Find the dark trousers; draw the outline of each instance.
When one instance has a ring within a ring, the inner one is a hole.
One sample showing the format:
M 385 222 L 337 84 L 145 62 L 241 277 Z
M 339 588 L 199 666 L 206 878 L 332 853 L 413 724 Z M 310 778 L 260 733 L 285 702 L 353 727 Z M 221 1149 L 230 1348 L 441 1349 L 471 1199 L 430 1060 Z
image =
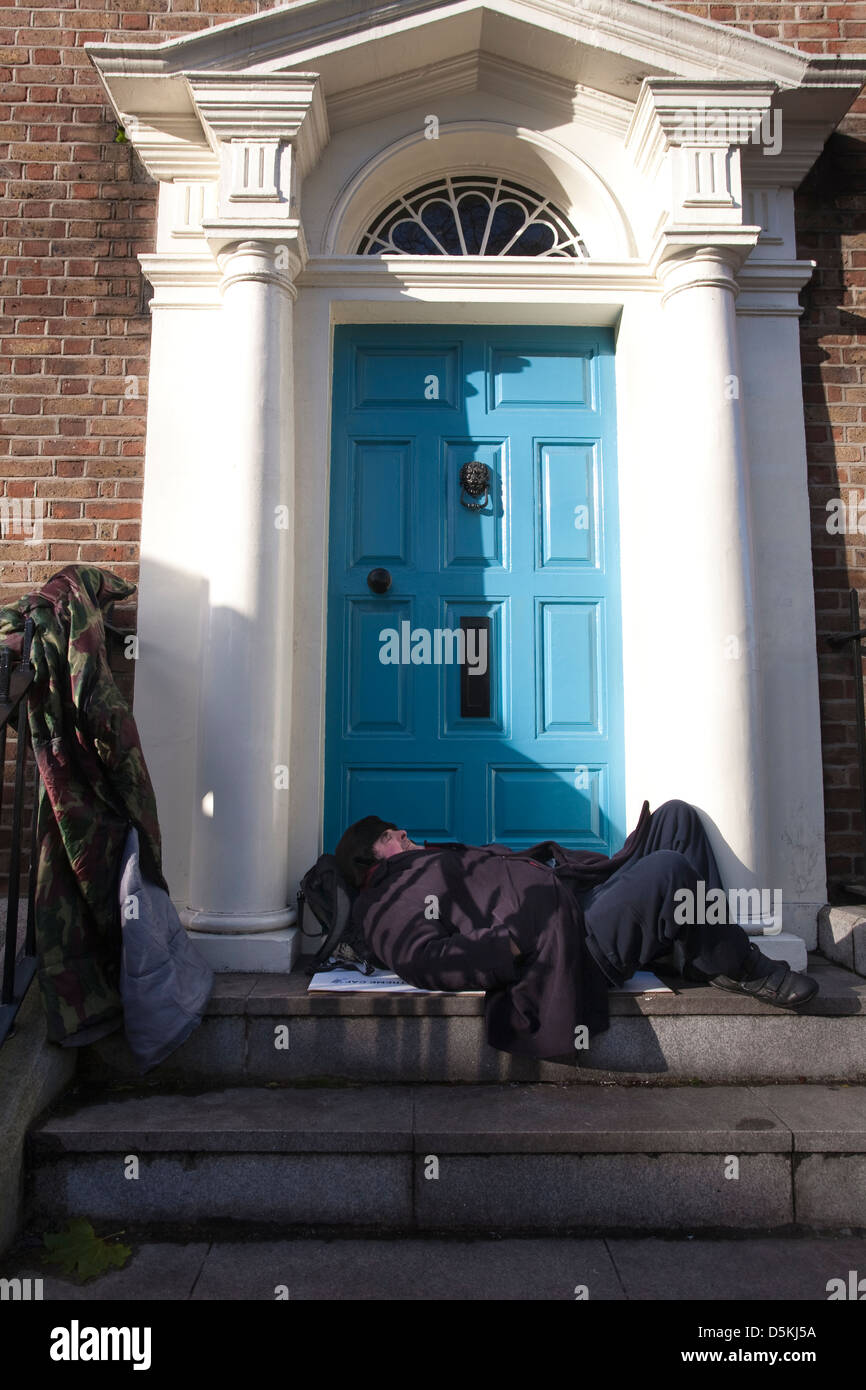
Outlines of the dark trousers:
M 719 924 L 676 921 L 674 915 L 683 916 L 682 898 L 674 900 L 678 889 L 689 889 L 696 908 L 700 901 L 699 882 L 704 882 L 704 894 L 723 886 L 712 850 L 697 812 L 690 804 L 674 799 L 663 804 L 651 816 L 649 833 L 642 847 L 605 881 L 579 895 L 586 926 L 588 949 L 609 980 L 617 985 L 666 955 L 680 971 L 689 964 L 708 977 L 720 974 L 738 976 L 744 964 L 751 943 L 740 925 L 728 922 L 727 902 L 718 914 Z

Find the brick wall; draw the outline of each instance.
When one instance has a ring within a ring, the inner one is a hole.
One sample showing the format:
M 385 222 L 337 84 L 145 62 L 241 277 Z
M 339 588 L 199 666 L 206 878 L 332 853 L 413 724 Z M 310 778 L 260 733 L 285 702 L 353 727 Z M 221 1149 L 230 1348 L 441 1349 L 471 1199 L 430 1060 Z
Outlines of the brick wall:
M 828 877 L 833 900 L 845 900 L 840 884 L 866 876 L 862 847 L 864 831 L 860 803 L 854 683 L 850 651 L 837 652 L 828 645 L 825 633 L 848 630 L 848 595 L 850 587 L 859 590 L 863 623 L 866 627 L 866 536 L 855 534 L 828 535 L 826 501 L 840 496 L 848 501 L 866 498 L 866 318 L 866 93 L 830 140 L 796 196 L 798 255 L 818 262 L 815 274 L 802 295 L 801 344 L 813 536 L 812 540 L 821 700 Z M 675 8 L 816 53 L 866 54 L 866 2 L 857 0 L 820 4 L 758 2 L 749 4 L 672 4 Z M 866 534 L 866 505 L 861 525 Z
M 94 563 L 137 583 L 149 349 L 150 319 L 142 304 L 142 279 L 136 256 L 154 248 L 157 189 L 127 144 L 116 142 L 117 128 L 83 45 L 88 42 L 161 40 L 271 8 L 264 0 L 122 0 L 113 12 L 99 0 L 63 0 L 63 5 L 0 2 L 0 396 L 0 489 L 36 521 L 35 500 L 42 500 L 41 541 L 9 536 L 0 541 L 0 603 L 38 586 L 67 562 Z M 7 749 L 6 802 L 0 824 L 0 867 L 8 863 L 13 737 Z M 117 679 L 127 698 L 132 698 L 132 663 L 119 663 Z M 135 603 L 115 610 L 117 626 L 134 628 Z
M 0 600 L 8 601 L 71 561 L 97 563 L 136 582 L 150 320 L 141 307 L 141 278 L 135 255 L 152 249 L 156 190 L 116 131 L 82 44 L 89 41 L 162 39 L 272 8 L 270 0 L 121 0 L 116 12 L 102 9 L 102 0 L 66 0 L 62 7 L 0 1 L 0 430 L 5 456 L 0 469 L 7 497 L 44 501 L 43 540 L 4 539 L 0 561 Z M 866 349 L 862 336 L 866 268 L 866 100 L 861 98 L 798 195 L 799 254 L 818 261 L 818 271 L 803 297 L 802 346 L 814 528 L 813 548 L 819 633 L 845 627 L 848 586 L 866 590 L 866 544 L 854 536 L 827 537 L 825 502 L 842 488 L 866 497 Z M 833 653 L 819 635 L 829 872 L 834 881 L 866 872 L 858 849 L 861 835 L 850 658 Z M 815 52 L 866 52 L 866 0 L 819 4 L 757 2 L 749 4 L 681 3 L 673 7 Z M 133 627 L 134 606 L 117 620 Z

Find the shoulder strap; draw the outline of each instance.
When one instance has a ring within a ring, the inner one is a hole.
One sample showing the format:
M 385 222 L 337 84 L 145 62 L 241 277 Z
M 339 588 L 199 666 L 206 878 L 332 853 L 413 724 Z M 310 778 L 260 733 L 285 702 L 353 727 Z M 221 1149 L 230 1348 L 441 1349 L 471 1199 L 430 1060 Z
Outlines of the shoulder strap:
M 335 875 L 335 904 L 333 920 L 325 938 L 322 944 L 314 957 L 313 964 L 317 964 L 327 959 L 335 946 L 339 944 L 345 933 L 352 910 L 352 900 L 347 889 L 343 885 L 339 877 Z
M 296 895 L 297 910 L 296 911 L 296 925 L 301 931 L 303 935 L 311 937 L 317 937 L 321 935 L 321 931 L 309 931 L 304 925 L 306 895 L 305 894 L 303 888 L 299 888 Z

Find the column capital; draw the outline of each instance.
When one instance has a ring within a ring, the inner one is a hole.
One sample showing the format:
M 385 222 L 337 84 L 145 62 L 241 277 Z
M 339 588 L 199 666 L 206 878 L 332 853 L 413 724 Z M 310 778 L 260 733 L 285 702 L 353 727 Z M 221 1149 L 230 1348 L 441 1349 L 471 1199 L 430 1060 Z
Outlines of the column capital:
M 185 74 L 190 96 L 205 135 L 220 164 L 215 216 L 202 221 L 202 230 L 215 256 L 232 243 L 243 240 L 279 240 L 292 245 L 301 265 L 307 260 L 300 220 L 301 182 L 316 162 L 328 139 L 327 118 L 318 75 L 308 73 L 255 75 L 205 72 Z
M 288 74 L 256 74 L 213 72 L 188 72 L 185 76 L 193 104 L 212 149 L 218 153 L 221 146 L 239 142 L 251 144 L 284 143 L 294 147 L 300 175 L 305 176 L 316 163 L 329 137 L 326 111 L 318 74 L 303 72 Z
M 693 81 L 676 78 L 653 78 L 644 80 L 624 142 L 639 171 L 653 176 L 670 149 L 683 147 L 718 149 L 759 142 L 777 90 L 775 83 Z
M 274 257 L 282 260 L 280 267 L 293 282 L 308 261 L 308 249 L 301 219 L 297 216 L 258 217 L 248 216 L 206 218 L 202 220 L 201 231 L 213 256 L 218 260 L 234 246 L 251 243 L 270 248 Z
M 659 267 L 659 277 L 663 286 L 662 305 L 674 295 L 688 289 L 705 288 L 726 289 L 735 299 L 739 291 L 736 276 L 737 266 L 725 247 L 711 246 L 699 247 L 678 257 L 667 260 Z
M 252 238 L 226 243 L 218 252 L 217 259 L 222 275 L 220 290 L 222 294 L 233 285 L 243 282 L 254 282 L 270 284 L 290 295 L 293 300 L 297 297 L 297 290 L 294 282 L 305 260 L 287 239 L 263 239 Z
M 696 82 L 677 79 L 647 79 L 643 84 L 625 141 L 637 168 L 647 182 L 649 198 L 658 205 L 656 241 L 650 259 L 656 273 L 665 261 L 712 245 L 739 267 L 757 243 L 761 228 L 745 222 L 742 164 L 745 145 L 765 144 L 765 152 L 779 137 L 780 111 L 772 109 L 777 87 L 771 82 Z
M 666 227 L 660 231 L 650 259 L 651 271 L 664 286 L 666 298 L 678 288 L 709 283 L 708 277 L 715 283 L 737 293 L 737 275 L 757 242 L 761 229 L 757 226 L 741 226 L 722 230 L 693 227 Z

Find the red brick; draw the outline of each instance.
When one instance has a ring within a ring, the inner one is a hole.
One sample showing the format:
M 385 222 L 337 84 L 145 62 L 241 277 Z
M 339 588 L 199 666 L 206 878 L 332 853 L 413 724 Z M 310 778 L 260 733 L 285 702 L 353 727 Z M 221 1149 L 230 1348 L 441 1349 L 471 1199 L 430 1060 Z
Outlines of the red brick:
M 88 518 L 112 520 L 134 519 L 140 518 L 141 510 L 140 504 L 133 502 L 102 500 L 98 502 L 89 502 L 85 504 L 85 514 Z

